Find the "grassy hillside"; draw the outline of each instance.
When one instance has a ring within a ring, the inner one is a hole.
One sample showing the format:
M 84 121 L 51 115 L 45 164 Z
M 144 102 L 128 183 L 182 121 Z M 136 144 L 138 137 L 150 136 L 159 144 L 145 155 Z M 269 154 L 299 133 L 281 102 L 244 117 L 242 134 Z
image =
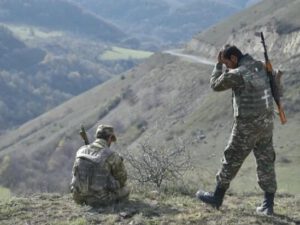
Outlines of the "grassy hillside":
M 188 185 L 193 193 L 199 186 L 211 189 L 214 185 L 214 177 L 217 170 L 220 166 L 220 159 L 230 133 L 232 123 L 231 92 L 215 93 L 209 88 L 209 80 L 212 66 L 205 65 L 188 61 L 166 54 L 155 54 L 139 66 L 134 68 L 127 73 L 117 77 L 78 96 L 25 124 L 16 130 L 0 137 L 0 183 L 15 192 L 46 191 L 57 191 L 66 192 L 70 176 L 73 161 L 76 150 L 82 145 L 78 132 L 81 122 L 85 125 L 91 140 L 98 124 L 103 123 L 109 123 L 115 127 L 118 137 L 118 143 L 113 148 L 126 156 L 126 151 L 133 153 L 141 150 L 139 144 L 149 140 L 153 146 L 172 146 L 178 140 L 182 142 L 191 154 L 191 168 L 184 177 L 183 183 Z M 282 45 L 272 45 L 272 51 L 282 53 L 282 58 L 276 62 L 286 71 L 284 81 L 287 86 L 284 101 L 289 123 L 284 126 L 279 125 L 277 117 L 275 124 L 274 144 L 277 152 L 276 166 L 278 178 L 279 192 L 299 194 L 300 186 L 300 178 L 297 173 L 300 160 L 299 150 L 300 145 L 298 135 L 300 131 L 299 108 L 299 93 L 298 64 L 299 47 L 288 53 L 283 53 L 292 46 L 299 46 L 299 32 L 295 31 L 291 33 L 281 34 L 272 29 L 266 33 L 268 37 L 277 37 L 272 41 Z M 230 190 L 235 193 L 258 192 L 259 188 L 256 182 L 254 159 L 251 155 L 246 161 L 237 177 L 233 183 Z M 247 47 L 249 43 L 245 35 L 254 32 L 249 24 L 249 33 L 236 33 L 240 46 Z M 223 30 L 215 30 L 217 36 L 221 37 Z M 243 14 L 252 14 L 252 7 Z M 267 31 L 268 25 L 260 27 Z M 224 35 L 224 44 L 228 38 Z M 257 46 L 253 45 L 252 53 Z M 128 163 L 125 159 L 126 166 L 130 168 Z M 270 1 L 264 1 L 268 5 Z M 167 182 L 162 186 L 168 186 Z
M 10 199 L 11 197 L 11 193 L 9 189 L 5 188 L 4 188 L 0 186 L 0 201 L 6 201 Z
M 15 198 L 0 203 L 0 224 L 7 225 L 13 224 L 20 225 L 25 223 L 32 224 L 71 225 L 118 224 L 122 225 L 129 224 L 171 224 L 175 225 L 188 224 L 199 224 L 208 225 L 212 224 L 221 225 L 229 225 L 236 224 L 243 225 L 260 224 L 269 225 L 273 224 L 288 225 L 296 225 L 300 223 L 300 198 L 290 195 L 279 195 L 276 202 L 275 207 L 278 213 L 274 216 L 259 216 L 254 212 L 255 206 L 260 205 L 261 197 L 254 194 L 231 196 L 226 196 L 224 204 L 220 211 L 213 210 L 212 208 L 205 206 L 190 196 L 165 194 L 161 193 L 150 192 L 145 194 L 133 194 L 127 203 L 120 203 L 110 207 L 96 209 L 92 209 L 87 206 L 79 206 L 74 203 L 68 194 L 64 196 L 57 194 L 36 194 L 32 196 Z
M 184 140 L 192 156 L 192 164 L 194 168 L 184 180 L 192 186 L 203 185 L 210 188 L 214 182 L 214 174 L 219 167 L 222 152 L 230 132 L 231 124 L 230 93 L 219 94 L 211 92 L 208 87 L 209 74 L 212 68 L 208 66 L 186 62 L 167 55 L 155 55 L 144 64 L 133 70 L 129 73 L 111 80 L 73 99 L 51 111 L 25 124 L 12 133 L 2 136 L 0 144 L 0 156 L 8 158 L 6 165 L 2 161 L 1 183 L 6 186 L 18 192 L 26 190 L 67 191 L 71 168 L 76 149 L 82 144 L 78 132 L 81 123 L 85 124 L 88 129 L 91 140 L 98 123 L 109 123 L 115 125 L 119 138 L 118 145 L 113 147 L 120 150 L 121 155 L 126 147 L 130 151 L 138 151 L 138 144 L 149 138 L 153 144 L 163 143 L 167 145 L 171 144 L 179 138 Z M 298 193 L 300 181 L 295 169 L 300 161 L 297 151 L 299 144 L 297 136 L 293 135 L 299 132 L 299 120 L 295 114 L 289 116 L 289 120 L 294 121 L 283 127 L 276 126 L 278 130 L 275 134 L 274 141 L 278 151 L 277 158 L 277 171 L 279 182 L 279 190 L 294 193 Z M 258 190 L 255 179 L 254 159 L 250 156 L 232 187 L 235 192 L 253 191 Z M 295 176 L 287 176 L 288 171 L 295 171 Z M 199 134 L 205 134 L 205 139 L 199 138 Z M 22 160 L 22 164 L 18 164 L 19 160 Z M 49 174 L 45 178 L 44 174 Z
M 71 32 L 75 34 L 91 36 L 100 40 L 110 42 L 116 42 L 127 37 L 124 33 L 112 24 L 107 22 L 86 10 L 68 1 L 62 0 L 55 1 L 51 0 L 5 0 L 0 2 L 0 21 L 7 23 L 25 24 L 29 25 L 45 27 L 58 30 Z

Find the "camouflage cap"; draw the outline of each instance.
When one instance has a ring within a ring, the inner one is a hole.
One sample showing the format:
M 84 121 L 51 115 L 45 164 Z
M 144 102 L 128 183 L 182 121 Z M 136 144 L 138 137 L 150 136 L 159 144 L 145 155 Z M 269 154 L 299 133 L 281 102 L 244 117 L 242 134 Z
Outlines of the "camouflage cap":
M 108 125 L 102 125 L 102 124 L 98 126 L 96 132 L 96 137 L 101 136 L 99 135 L 108 136 L 112 135 L 113 137 L 112 141 L 114 141 L 114 143 L 117 139 L 114 132 L 114 128 L 112 126 Z

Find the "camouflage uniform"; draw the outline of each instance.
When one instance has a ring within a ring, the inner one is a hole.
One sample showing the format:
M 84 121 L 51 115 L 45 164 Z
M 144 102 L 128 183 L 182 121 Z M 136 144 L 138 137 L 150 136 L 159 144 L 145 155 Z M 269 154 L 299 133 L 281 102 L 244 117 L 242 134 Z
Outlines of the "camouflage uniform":
M 96 139 L 92 144 L 81 147 L 77 152 L 72 174 L 73 174 L 71 185 L 71 189 L 75 202 L 82 204 L 84 203 L 95 207 L 105 205 L 111 204 L 117 201 L 128 198 L 129 194 L 129 189 L 125 186 L 127 178 L 127 173 L 123 163 L 122 157 L 118 154 L 110 150 L 107 144 L 107 141 L 103 139 Z
M 212 88 L 216 91 L 223 91 L 228 89 L 232 89 L 232 98 L 234 113 L 234 122 L 230 138 L 224 152 L 224 156 L 222 160 L 222 167 L 216 176 L 218 186 L 224 189 L 228 189 L 231 181 L 237 173 L 245 159 L 253 149 L 256 160 L 258 181 L 261 188 L 266 192 L 275 193 L 277 188 L 274 166 L 275 154 L 272 141 L 273 125 L 273 101 L 269 81 L 263 63 L 255 60 L 249 55 L 245 54 L 240 60 L 237 68 L 228 70 L 222 73 L 222 64 L 217 63 L 213 72 L 210 82 Z

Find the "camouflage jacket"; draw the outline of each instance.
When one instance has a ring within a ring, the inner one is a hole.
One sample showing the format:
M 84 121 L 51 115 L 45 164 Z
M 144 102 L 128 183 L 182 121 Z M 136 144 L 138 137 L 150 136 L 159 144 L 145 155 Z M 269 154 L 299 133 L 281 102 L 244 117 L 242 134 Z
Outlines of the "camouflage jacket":
M 73 167 L 73 175 L 72 184 L 78 187 L 79 191 L 84 194 L 88 194 L 90 191 L 99 192 L 111 191 L 115 191 L 120 188 L 124 187 L 127 179 L 127 173 L 121 156 L 115 152 L 111 151 L 107 145 L 107 141 L 100 139 L 96 139 L 93 143 L 89 145 L 83 146 L 78 150 L 76 156 L 76 160 Z M 87 185 L 81 183 L 87 183 L 80 181 L 84 177 L 89 177 L 88 180 Z M 85 161 L 88 165 L 88 161 L 93 162 L 94 166 L 90 167 L 84 165 Z M 75 185 L 78 183 L 80 185 Z M 86 160 L 79 160 L 84 159 Z
M 217 63 L 213 71 L 212 76 L 210 82 L 212 89 L 216 91 L 222 91 L 232 89 L 232 100 L 234 112 L 234 116 L 243 118 L 252 117 L 257 117 L 262 115 L 266 116 L 271 116 L 273 113 L 273 100 L 270 87 L 269 80 L 266 73 L 263 63 L 259 61 L 254 60 L 250 55 L 246 54 L 242 58 L 239 62 L 238 67 L 234 69 L 227 69 L 224 73 L 222 70 L 222 63 Z

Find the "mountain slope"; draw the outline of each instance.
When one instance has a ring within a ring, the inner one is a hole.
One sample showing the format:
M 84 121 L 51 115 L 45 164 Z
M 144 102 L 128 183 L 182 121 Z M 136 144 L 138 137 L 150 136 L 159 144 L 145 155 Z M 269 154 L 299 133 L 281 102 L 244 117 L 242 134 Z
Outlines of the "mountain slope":
M 272 59 L 273 59 L 275 55 L 276 60 L 281 54 L 285 54 L 284 58 L 290 55 L 295 55 L 299 50 L 299 46 L 297 46 L 297 41 L 292 42 L 290 46 L 287 43 L 289 38 L 293 38 L 297 40 L 296 34 L 297 35 L 300 28 L 298 10 L 300 6 L 300 2 L 296 0 L 278 1 L 280 0 L 266 0 L 249 8 L 248 10 L 240 12 L 214 26 L 211 27 L 195 36 L 192 41 L 188 43 L 187 50 L 200 54 L 205 54 L 209 57 L 215 57 L 219 49 L 226 43 L 245 44 L 243 47 L 246 51 L 255 53 L 261 57 L 262 50 L 260 40 L 258 35 L 260 31 L 266 32 L 266 39 Z M 278 39 L 283 41 L 283 44 L 275 40 Z M 293 33 L 295 31 L 294 35 L 288 35 Z M 202 50 L 201 46 L 205 47 Z
M 5 70 L 10 69 L 18 70 L 33 66 L 37 64 L 43 60 L 46 54 L 45 52 L 38 48 L 32 48 L 28 47 L 25 43 L 15 37 L 11 31 L 3 26 L 0 26 L 0 66 L 1 70 Z
M 37 66 L 38 64 L 42 62 L 46 54 L 46 52 L 39 48 L 28 47 L 26 44 L 14 36 L 10 30 L 0 25 L 0 80 L 1 80 L 0 87 L 0 111 L 1 115 L 0 120 L 0 133 L 8 127 L 20 123 L 24 122 L 24 118 L 37 115 L 38 114 L 32 115 L 34 110 L 30 112 L 28 106 L 25 102 L 29 103 L 33 101 L 40 102 L 41 98 L 32 92 L 33 86 L 25 85 L 28 78 L 23 76 L 20 71 Z M 19 114 L 20 105 L 22 105 L 23 112 Z
M 68 99 L 85 91 L 105 81 L 115 74 L 118 74 L 131 68 L 142 60 L 134 56 L 141 52 L 125 53 L 130 49 L 124 49 L 124 58 L 117 57 L 121 54 L 116 53 L 116 57 L 112 60 L 102 57 L 107 52 L 116 48 L 116 43 L 124 47 L 132 44 L 121 42 L 124 38 L 128 41 L 128 37 L 113 25 L 105 21 L 92 13 L 69 1 L 59 0 L 55 1 L 51 0 L 28 0 L 22 1 L 18 0 L 0 1 L 0 77 L 1 81 L 0 88 L 0 135 L 49 110 Z M 138 41 L 130 39 L 135 46 L 139 45 Z
M 62 0 L 54 1 L 56 0 L 4 0 L 0 2 L 0 22 L 23 24 L 46 27 L 51 29 L 64 30 L 77 34 L 91 36 L 100 40 L 110 42 L 118 42 L 127 36 L 114 25 L 107 22 L 86 10 L 68 1 Z
M 108 1 L 102 0 L 91 0 L 87 1 L 81 0 L 72 0 L 99 15 L 112 21 L 124 30 L 133 35 L 143 42 L 144 45 L 149 48 L 154 48 L 158 45 L 165 46 L 183 43 L 188 40 L 197 32 L 238 11 L 241 8 L 225 3 L 227 2 L 215 1 L 194 0 L 184 1 L 172 1 L 150 0 L 145 1 L 133 0 L 112 0 Z
M 220 165 L 220 159 L 231 129 L 232 120 L 231 99 L 230 91 L 222 93 L 213 93 L 209 86 L 209 80 L 212 66 L 191 62 L 166 54 L 156 54 L 142 64 L 123 75 L 115 78 L 85 93 L 70 100 L 64 104 L 29 122 L 13 132 L 0 137 L 0 156 L 2 160 L 0 171 L 0 183 L 5 186 L 17 192 L 34 190 L 61 191 L 67 190 L 72 165 L 75 152 L 82 143 L 78 134 L 78 130 L 81 123 L 85 124 L 91 140 L 96 128 L 99 123 L 108 123 L 115 126 L 119 142 L 113 148 L 119 150 L 121 155 L 126 148 L 129 152 L 139 151 L 139 144 L 149 139 L 153 145 L 171 146 L 176 140 L 181 140 L 190 152 L 193 169 L 184 178 L 184 182 L 194 189 L 200 186 L 210 187 L 214 185 L 214 175 Z M 267 23 L 255 28 L 256 23 L 264 20 L 264 12 L 260 11 L 261 18 L 257 17 L 247 23 L 243 29 L 233 34 L 221 24 L 197 36 L 188 46 L 187 50 L 192 50 L 199 54 L 206 54 L 213 57 L 220 46 L 229 41 L 235 41 L 252 55 L 260 46 L 259 40 L 249 43 L 248 39 L 259 29 L 264 31 L 272 53 L 282 54 L 281 58 L 276 58 L 276 65 L 281 67 L 285 70 L 284 81 L 287 87 L 283 101 L 287 111 L 288 123 L 284 126 L 280 126 L 276 117 L 276 127 L 274 137 L 274 144 L 277 151 L 277 158 L 276 165 L 279 187 L 279 192 L 286 192 L 298 194 L 300 181 L 298 170 L 300 159 L 299 151 L 300 143 L 297 135 L 300 131 L 299 108 L 299 79 L 296 75 L 299 71 L 299 48 L 291 49 L 291 46 L 299 46 L 299 31 L 281 33 Z M 231 190 L 235 192 L 257 191 L 254 160 L 251 155 L 246 161 L 237 177 L 232 184 Z M 283 11 L 280 1 L 275 0 L 273 9 L 289 15 L 289 10 Z M 268 12 L 271 2 L 267 0 L 259 5 Z M 253 7 L 242 13 L 244 17 L 252 18 Z M 215 33 L 215 43 L 210 38 L 210 33 Z M 199 48 L 190 48 L 197 41 Z M 201 44 L 199 36 L 208 41 Z M 211 44 L 217 44 L 210 53 Z M 290 0 L 291 5 L 298 2 Z M 229 25 L 235 17 L 228 21 Z
M 0 88 L 0 119 L 1 123 L 0 128 L 0 134 L 29 120 L 52 108 L 73 96 L 78 94 L 106 80 L 115 73 L 114 69 L 95 59 L 90 53 L 97 51 L 94 55 L 101 54 L 105 48 L 104 44 L 77 38 L 76 39 L 62 33 L 56 33 L 52 38 L 53 31 L 42 31 L 34 26 L 29 29 L 35 34 L 30 36 L 30 40 L 26 39 L 22 29 L 28 27 L 22 26 L 1 25 L 0 28 L 0 77 L 1 81 Z M 40 37 L 41 33 L 47 37 Z M 11 30 L 15 30 L 14 34 Z M 80 50 L 84 48 L 84 51 Z
M 234 6 L 244 8 L 244 7 L 252 5 L 262 0 L 216 0 L 218 1 L 229 4 L 234 5 Z

